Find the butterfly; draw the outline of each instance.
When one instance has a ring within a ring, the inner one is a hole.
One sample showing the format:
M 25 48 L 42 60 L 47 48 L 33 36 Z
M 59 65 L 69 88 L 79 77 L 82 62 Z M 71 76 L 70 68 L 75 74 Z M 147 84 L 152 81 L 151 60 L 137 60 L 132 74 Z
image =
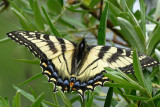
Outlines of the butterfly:
M 40 59 L 40 66 L 41 66 L 43 70 L 43 74 L 47 75 L 48 79 L 49 82 L 53 82 L 55 85 L 54 92 L 58 91 L 57 90 L 56 87 L 59 86 L 63 92 L 68 92 L 77 91 L 84 100 L 84 94 L 86 90 L 91 90 L 92 92 L 97 85 L 103 86 L 104 82 L 108 81 L 109 79 L 102 74 L 108 72 L 103 68 L 108 67 L 109 67 L 113 69 L 117 68 L 121 70 L 125 73 L 132 73 L 134 72 L 133 67 L 133 51 L 125 49 L 114 47 L 108 46 L 88 45 L 84 38 L 80 43 L 76 43 L 65 39 L 50 35 L 37 32 L 23 31 L 13 31 L 8 33 L 7 32 L 7 36 L 21 45 L 23 45 L 29 49 L 34 55 Z M 142 54 L 138 54 L 141 65 L 143 69 L 147 67 L 150 67 L 155 66 L 160 64 L 154 59 L 148 56 Z

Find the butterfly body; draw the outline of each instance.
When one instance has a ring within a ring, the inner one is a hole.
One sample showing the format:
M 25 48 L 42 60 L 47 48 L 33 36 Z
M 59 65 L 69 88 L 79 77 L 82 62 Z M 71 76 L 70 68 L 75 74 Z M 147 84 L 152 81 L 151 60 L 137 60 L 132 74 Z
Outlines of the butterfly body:
M 43 70 L 43 74 L 47 75 L 48 79 L 49 82 L 53 82 L 55 84 L 55 88 L 54 91 L 56 91 L 56 86 L 62 87 L 60 88 L 62 89 L 60 90 L 69 92 L 76 91 L 83 97 L 86 90 L 92 90 L 92 92 L 97 85 L 103 86 L 104 82 L 109 80 L 108 78 L 103 75 L 103 73 L 107 73 L 107 71 L 103 68 L 108 67 L 109 67 L 113 69 L 118 68 L 124 72 L 127 73 L 132 73 L 134 72 L 133 67 L 133 60 L 132 51 L 120 48 L 113 47 L 107 46 L 99 46 L 87 45 L 87 43 L 84 38 L 79 44 L 57 37 L 37 32 L 21 31 L 15 31 L 7 33 L 7 36 L 14 40 L 20 44 L 26 46 L 36 57 L 40 58 L 41 61 L 40 66 L 41 66 Z M 142 54 L 139 54 L 139 58 L 142 68 L 144 68 L 159 65 L 157 61 L 150 57 Z

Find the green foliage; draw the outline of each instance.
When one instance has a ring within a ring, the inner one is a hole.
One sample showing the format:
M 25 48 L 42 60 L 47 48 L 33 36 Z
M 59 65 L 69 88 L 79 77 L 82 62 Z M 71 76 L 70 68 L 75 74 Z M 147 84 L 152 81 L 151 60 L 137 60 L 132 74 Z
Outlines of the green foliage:
M 13 75 L 16 77 L 11 84 L 19 84 L 18 87 L 13 85 L 14 93 L 10 93 L 8 89 L 4 88 L 5 92 L 11 95 L 4 98 L 0 96 L 0 107 L 10 107 L 10 103 L 14 107 L 24 106 L 23 97 L 30 102 L 25 104 L 25 107 L 29 105 L 33 107 L 37 106 L 44 107 L 60 107 L 64 106 L 69 107 L 79 104 L 83 107 L 94 107 L 101 106 L 98 102 L 102 101 L 104 106 L 121 107 L 125 105 L 132 107 L 143 107 L 145 106 L 160 107 L 160 75 L 158 67 L 151 69 L 142 70 L 138 58 L 137 51 L 154 57 L 160 61 L 159 43 L 160 39 L 160 25 L 158 21 L 160 0 L 158 0 L 157 7 L 149 10 L 146 13 L 147 6 L 143 0 L 139 0 L 140 5 L 140 9 L 135 12 L 132 11 L 135 0 L 78 0 L 78 2 L 70 2 L 73 0 L 68 0 L 68 2 L 64 2 L 64 0 L 49 0 L 45 1 L 31 0 L 28 1 L 24 0 L 9 0 L 10 6 L 8 10 L 2 12 L 11 12 L 12 17 L 3 20 L 12 24 L 5 24 L 1 29 L 6 26 L 6 32 L 10 32 L 12 30 L 16 30 L 37 31 L 49 34 L 52 34 L 59 37 L 63 37 L 73 41 L 79 41 L 82 36 L 90 34 L 95 37 L 100 45 L 105 45 L 108 34 L 106 30 L 106 27 L 112 30 L 116 36 L 116 38 L 120 38 L 127 43 L 126 47 L 134 49 L 133 56 L 134 74 L 126 74 L 118 69 L 114 70 L 110 68 L 106 68 L 107 73 L 103 74 L 111 80 L 105 83 L 103 87 L 110 87 L 108 91 L 103 92 L 99 86 L 95 88 L 94 92 L 85 92 L 85 100 L 83 103 L 79 95 L 75 92 L 67 94 L 62 92 L 58 87 L 58 93 L 52 93 L 53 86 L 44 79 L 41 73 L 35 71 L 40 71 L 40 69 L 36 69 L 37 64 L 39 68 L 39 60 L 33 58 L 28 52 L 28 50 L 21 48 L 19 50 L 20 45 L 15 45 L 8 40 L 5 36 L 0 39 L 1 50 L 9 49 L 14 52 L 9 51 L 11 58 L 2 58 L 0 71 L 2 72 L 0 76 L 4 74 L 8 76 L 5 79 L 5 85 L 9 84 L 6 79 L 10 80 Z M 115 42 L 119 39 L 114 39 L 112 43 L 124 45 L 121 41 Z M 15 67 L 22 68 L 17 71 L 11 69 Z M 17 74 L 23 72 L 22 69 L 27 72 L 23 74 Z M 17 80 L 20 76 L 24 80 Z M 153 23 L 156 27 L 150 27 Z M 13 22 L 18 20 L 17 25 Z M 20 63 L 26 65 L 21 67 Z M 4 65 L 8 66 L 2 69 Z M 148 30 L 149 27 L 153 30 Z M 3 57 L 6 55 L 0 55 Z M 13 67 L 9 66 L 13 65 Z
M 107 13 L 108 9 L 108 4 L 107 2 L 103 12 L 101 16 L 100 23 L 98 31 L 98 45 L 105 45 L 106 41 L 105 39 L 106 37 L 106 25 L 107 19 L 107 15 L 108 11 Z

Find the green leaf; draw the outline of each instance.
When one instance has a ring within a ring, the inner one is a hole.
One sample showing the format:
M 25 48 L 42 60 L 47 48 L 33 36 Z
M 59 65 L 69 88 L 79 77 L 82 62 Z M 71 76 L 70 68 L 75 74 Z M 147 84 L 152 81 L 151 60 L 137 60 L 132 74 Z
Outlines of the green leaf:
M 159 31 L 160 27 L 160 24 L 158 25 L 157 26 L 154 30 L 154 31 L 150 33 L 148 42 L 147 47 L 147 55 L 151 55 L 151 54 L 154 50 L 155 46 L 156 47 L 160 40 L 160 29 Z
M 86 107 L 92 107 L 93 101 L 93 94 L 91 94 L 91 96 L 87 103 L 86 102 Z
M 136 0 L 125 0 L 127 5 L 130 10 L 133 10 L 133 6 Z
M 54 102 L 54 104 L 58 105 L 58 103 L 56 93 L 52 93 L 52 98 Z
M 110 107 L 111 105 L 113 93 L 113 87 L 109 87 L 109 88 L 106 98 L 104 105 L 104 107 Z
M 5 96 L 4 100 L 6 104 L 6 107 L 10 107 L 8 98 L 6 97 Z
M 145 82 L 144 84 L 145 80 L 144 75 L 143 76 L 142 70 L 139 59 L 136 49 L 133 51 L 133 64 L 135 75 L 139 82 L 141 86 L 145 87 Z
M 131 85 L 129 86 L 125 84 L 117 83 L 111 83 L 107 82 L 107 84 L 106 82 L 104 86 L 106 87 L 110 87 L 123 88 L 130 89 L 134 89 L 138 90 L 139 88 Z
M 34 11 L 35 22 L 37 27 L 42 31 L 44 30 L 44 21 L 40 10 L 39 5 L 37 1 L 38 0 L 35 0 L 34 3 L 33 11 Z
M 41 6 L 43 12 L 46 20 L 52 32 L 55 36 L 61 37 L 61 36 L 58 32 L 55 27 L 52 23 L 47 14 L 43 6 Z
M 117 87 L 120 86 L 122 86 L 121 89 L 122 87 L 127 89 L 132 87 L 132 89 L 141 90 L 139 91 L 144 91 L 144 88 L 139 85 L 138 83 L 131 79 L 131 78 L 121 71 L 117 69 L 117 71 L 115 71 L 109 68 L 105 68 L 107 72 L 107 74 L 105 73 L 103 73 L 104 75 L 105 76 L 112 80 L 114 80 L 115 83 L 120 83 L 116 85 L 118 86 Z M 115 86 L 112 84 L 111 83 L 109 84 L 113 86 L 111 87 L 115 87 L 117 86 Z
M 132 100 L 149 100 L 149 98 L 138 96 L 130 95 L 126 95 L 127 97 L 128 98 Z
M 76 10 L 75 9 L 77 9 L 77 12 L 78 10 L 82 10 L 83 11 L 82 9 L 78 9 L 78 8 L 80 8 L 80 6 L 82 5 L 82 2 L 77 3 L 73 5 L 70 5 L 69 7 L 66 7 L 69 10 L 74 12 L 76 12 Z M 84 10 L 85 11 L 85 10 Z
M 20 84 L 17 85 L 20 86 L 28 83 L 34 80 L 43 76 L 43 74 L 42 73 L 38 73 L 40 74 L 35 74 L 37 75 L 33 76 L 27 80 Z
M 152 72 L 150 75 L 150 78 L 152 78 L 156 75 L 157 75 L 159 71 L 159 67 L 156 67 Z
M 73 97 L 70 101 L 72 104 L 80 99 L 80 96 L 77 96 Z
M 126 88 L 127 88 L 127 89 L 132 87 L 132 89 L 139 89 L 137 90 L 141 89 L 140 86 L 139 86 L 136 84 L 131 83 L 120 76 L 113 74 L 108 72 L 106 75 L 104 72 L 104 76 L 105 76 L 111 79 L 112 81 L 113 79 L 116 83 L 120 83 L 115 85 L 114 86 L 115 82 L 114 84 L 110 83 L 111 86 L 114 87 L 122 86 L 120 87 L 123 88 L 121 87 Z M 116 85 L 117 85 L 118 86 L 116 86 Z
M 77 26 L 81 28 L 87 28 L 85 26 L 80 20 L 72 18 L 72 17 L 67 16 L 63 18 L 63 20 L 73 25 L 72 26 L 72 27 L 75 26 Z
M 21 107 L 21 100 L 20 93 L 21 92 L 17 91 L 15 97 L 14 95 L 14 99 L 13 97 L 15 103 L 12 105 L 15 107 Z
M 131 102 L 130 107 L 137 107 L 137 104 L 133 103 L 132 104 Z
M 8 107 L 6 104 L 5 100 L 1 97 L 0 98 L 0 107 Z
M 112 13 L 114 17 L 117 17 L 122 11 L 120 7 L 118 5 L 120 4 L 116 3 L 118 1 L 114 0 L 110 0 L 110 1 L 107 0 L 109 7 L 110 13 L 111 15 Z M 115 5 L 114 3 L 115 1 Z M 116 4 L 117 4 L 117 5 L 116 6 Z
M 154 15 L 154 19 L 155 21 L 159 18 L 160 14 L 160 0 L 157 0 L 157 4 L 156 9 Z
M 104 9 L 101 17 L 100 22 L 98 33 L 98 44 L 101 45 L 105 45 L 106 41 L 106 26 L 107 18 L 108 8 L 108 4 L 106 1 L 106 5 Z
M 59 1 L 60 0 L 48 0 L 47 5 L 47 6 L 52 12 L 52 13 L 56 14 L 55 15 L 60 13 L 62 8 L 62 6 Z
M 37 93 L 33 90 L 31 86 L 29 87 L 31 94 L 32 92 L 33 97 L 36 98 L 38 97 Z
M 138 35 L 136 35 L 139 40 L 141 43 L 141 44 L 145 50 L 145 32 L 143 32 L 143 30 L 139 24 L 138 20 L 136 18 L 133 14 L 129 9 L 127 6 L 126 6 L 129 13 L 129 16 L 131 20 L 131 24 L 133 24 L 135 31 L 137 34 Z M 145 28 L 144 27 L 144 29 L 145 29 Z M 145 52 L 145 51 L 144 50 L 144 52 Z
M 12 10 L 15 15 L 19 18 L 20 22 L 25 30 L 30 31 L 35 31 L 36 30 L 34 26 L 29 20 L 30 19 L 26 18 L 26 16 L 20 11 L 18 7 L 11 2 L 10 3 L 12 6 L 11 10 Z
M 62 0 L 58 0 L 58 1 L 61 5 L 62 7 L 64 5 L 64 1 Z
M 39 60 L 32 60 L 22 59 L 18 59 L 12 58 L 13 60 L 26 63 L 33 64 L 39 64 Z
M 133 64 L 135 75 L 137 79 L 138 80 L 140 85 L 146 89 L 147 89 L 148 92 L 150 92 L 148 88 L 146 84 L 147 84 L 143 74 L 142 71 L 142 70 L 139 59 L 136 49 L 133 51 Z M 150 93 L 150 94 L 151 94 L 152 93 Z
M 34 1 L 34 0 L 29 0 L 30 7 L 32 8 L 33 11 Z
M 152 98 L 147 101 L 152 101 L 157 99 L 160 98 L 160 93 L 158 94 Z
M 44 93 L 43 93 L 39 95 L 32 104 L 31 107 L 40 107 L 41 104 L 44 97 Z
M 44 103 L 48 105 L 51 105 L 51 107 L 62 107 L 62 106 L 55 104 L 52 103 L 47 101 L 43 100 Z
M 149 72 L 145 72 L 143 73 L 145 78 L 146 87 L 150 95 L 151 95 L 153 90 L 152 89 L 152 84 L 150 76 L 148 73 Z
M 70 101 L 61 90 L 57 87 L 58 91 L 58 93 L 67 107 L 73 107 Z
M 121 33 L 122 33 L 124 38 L 127 40 L 128 40 L 132 47 L 136 47 L 140 52 L 144 52 L 145 48 L 144 44 L 143 44 L 139 38 L 139 34 L 138 36 L 135 30 L 134 31 L 134 26 L 129 22 L 127 20 L 120 17 L 118 17 L 118 22 L 121 28 Z
M 30 94 L 19 88 L 14 85 L 12 86 L 18 91 L 25 97 L 31 101 L 34 102 L 35 101 L 35 97 L 34 99 L 33 95 Z M 49 107 L 47 105 L 42 102 L 42 105 L 45 107 Z
M 10 40 L 7 36 L 6 38 L 0 39 L 0 43 L 6 42 Z
M 146 16 L 145 11 L 146 13 L 144 2 L 146 1 L 142 0 L 139 0 L 140 5 L 141 19 L 141 23 L 140 24 L 143 31 L 143 34 L 146 34 Z
M 100 2 L 102 0 L 93 0 L 91 1 L 89 6 L 92 8 Z
M 14 85 L 13 86 L 14 88 L 24 96 L 28 99 L 33 102 L 35 101 L 34 97 L 30 94 L 19 88 Z

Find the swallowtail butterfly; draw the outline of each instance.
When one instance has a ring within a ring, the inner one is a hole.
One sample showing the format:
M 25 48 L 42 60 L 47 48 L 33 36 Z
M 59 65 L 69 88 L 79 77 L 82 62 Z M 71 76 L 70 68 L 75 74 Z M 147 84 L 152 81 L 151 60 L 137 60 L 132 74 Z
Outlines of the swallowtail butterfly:
M 57 37 L 37 32 L 21 31 L 14 31 L 12 32 L 7 33 L 7 36 L 14 40 L 20 44 L 26 46 L 36 57 L 40 58 L 41 61 L 40 66 L 41 66 L 43 70 L 43 74 L 47 75 L 48 78 L 49 76 L 49 82 L 53 82 L 55 84 L 55 88 L 54 91 L 56 91 L 56 86 L 60 86 L 62 91 L 66 91 L 68 92 L 72 91 L 76 91 L 81 95 L 82 99 L 86 90 L 92 90 L 92 92 L 97 85 L 103 86 L 104 82 L 108 80 L 108 78 L 103 75 L 103 72 L 107 72 L 103 69 L 106 67 L 114 68 L 118 68 L 124 72 L 127 73 L 133 73 L 133 62 L 132 51 L 124 49 L 114 47 L 106 46 L 99 46 L 87 45 L 87 44 L 84 38 L 79 44 Z M 139 54 L 139 58 L 142 68 L 144 68 L 158 65 L 159 63 L 157 61 L 150 57 L 145 55 Z

